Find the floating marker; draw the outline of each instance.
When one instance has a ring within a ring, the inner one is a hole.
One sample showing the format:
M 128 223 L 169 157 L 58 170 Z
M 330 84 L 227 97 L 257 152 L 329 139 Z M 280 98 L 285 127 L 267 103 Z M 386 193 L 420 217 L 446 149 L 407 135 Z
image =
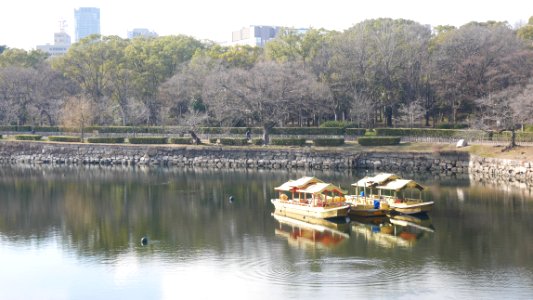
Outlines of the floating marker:
M 145 246 L 146 245 L 148 244 L 148 238 L 145 236 L 144 235 L 141 239 L 141 245 Z

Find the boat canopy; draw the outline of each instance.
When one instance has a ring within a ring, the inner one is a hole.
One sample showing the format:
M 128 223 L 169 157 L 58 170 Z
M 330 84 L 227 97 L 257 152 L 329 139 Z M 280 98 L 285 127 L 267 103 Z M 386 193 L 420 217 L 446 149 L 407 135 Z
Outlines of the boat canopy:
M 395 179 L 397 180 L 390 181 L 383 185 L 380 185 L 376 187 L 377 189 L 390 190 L 399 191 L 408 188 L 415 188 L 419 190 L 423 190 L 424 188 L 419 184 L 413 180 L 401 179 Z
M 389 173 L 380 173 L 372 177 L 365 177 L 361 179 L 357 182 L 353 184 L 352 185 L 352 186 L 361 187 L 376 187 L 374 186 L 382 185 L 387 182 L 393 180 L 395 180 L 401 178 L 397 175 Z
M 303 177 L 296 180 L 290 180 L 282 184 L 281 186 L 274 188 L 274 190 L 279 191 L 285 191 L 287 192 L 296 189 L 302 189 L 312 184 L 319 183 L 323 183 L 323 181 L 317 178 L 313 177 Z
M 341 194 L 346 194 L 346 191 L 342 190 L 341 188 L 329 183 L 319 182 L 321 183 L 316 183 L 309 186 L 304 189 L 300 189 L 296 192 L 314 194 L 328 192 L 335 192 Z

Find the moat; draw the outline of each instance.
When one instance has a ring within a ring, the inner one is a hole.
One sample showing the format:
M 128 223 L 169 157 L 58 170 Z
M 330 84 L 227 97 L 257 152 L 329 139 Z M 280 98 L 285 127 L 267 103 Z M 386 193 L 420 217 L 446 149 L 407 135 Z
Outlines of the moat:
M 278 220 L 271 215 L 273 208 L 270 202 L 274 187 L 290 178 L 313 175 L 346 187 L 368 173 L 298 170 L 219 170 L 196 168 L 2 165 L 0 185 L 0 260 L 5 272 L 0 272 L 0 287 L 6 299 L 64 298 L 68 299 L 127 298 L 133 299 L 220 298 L 244 299 L 360 297 L 376 298 L 436 298 L 530 299 L 533 295 L 533 262 L 529 259 L 533 248 L 533 196 L 529 188 L 512 187 L 472 180 L 468 175 L 450 177 L 427 174 L 410 175 L 427 187 L 423 196 L 436 202 L 434 210 L 415 227 L 388 220 L 365 221 L 352 219 L 329 230 L 312 229 Z M 141 245 L 141 237 L 148 237 L 147 245 Z

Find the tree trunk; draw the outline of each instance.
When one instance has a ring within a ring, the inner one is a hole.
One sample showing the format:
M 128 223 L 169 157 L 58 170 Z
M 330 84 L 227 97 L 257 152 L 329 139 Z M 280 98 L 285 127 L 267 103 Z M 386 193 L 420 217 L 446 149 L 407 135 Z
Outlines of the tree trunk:
M 269 126 L 264 125 L 263 128 L 263 141 L 264 145 L 268 145 L 269 143 L 269 138 L 270 132 L 272 128 L 273 127 Z

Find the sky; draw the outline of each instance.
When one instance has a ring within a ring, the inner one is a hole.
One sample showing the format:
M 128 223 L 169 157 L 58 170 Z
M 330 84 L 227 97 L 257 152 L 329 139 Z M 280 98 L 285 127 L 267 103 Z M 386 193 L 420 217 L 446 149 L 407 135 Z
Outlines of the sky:
M 60 0 L 5 0 L 0 8 L 0 45 L 5 45 L 11 48 L 34 49 L 36 45 L 53 44 L 53 34 L 59 31 L 60 20 L 65 20 L 67 24 L 66 30 L 74 42 L 74 9 L 81 7 L 100 7 L 101 27 L 101 34 L 127 37 L 127 32 L 135 28 L 147 28 L 161 35 L 185 34 L 201 40 L 207 39 L 217 42 L 231 41 L 231 32 L 250 25 L 268 25 L 301 28 L 320 28 L 342 31 L 364 20 L 384 17 L 410 19 L 423 24 L 460 26 L 471 21 L 507 21 L 513 26 L 521 22 L 525 23 L 533 14 L 533 1 L 529 0 L 443 0 L 270 0 L 264 1 L 242 0 Z

